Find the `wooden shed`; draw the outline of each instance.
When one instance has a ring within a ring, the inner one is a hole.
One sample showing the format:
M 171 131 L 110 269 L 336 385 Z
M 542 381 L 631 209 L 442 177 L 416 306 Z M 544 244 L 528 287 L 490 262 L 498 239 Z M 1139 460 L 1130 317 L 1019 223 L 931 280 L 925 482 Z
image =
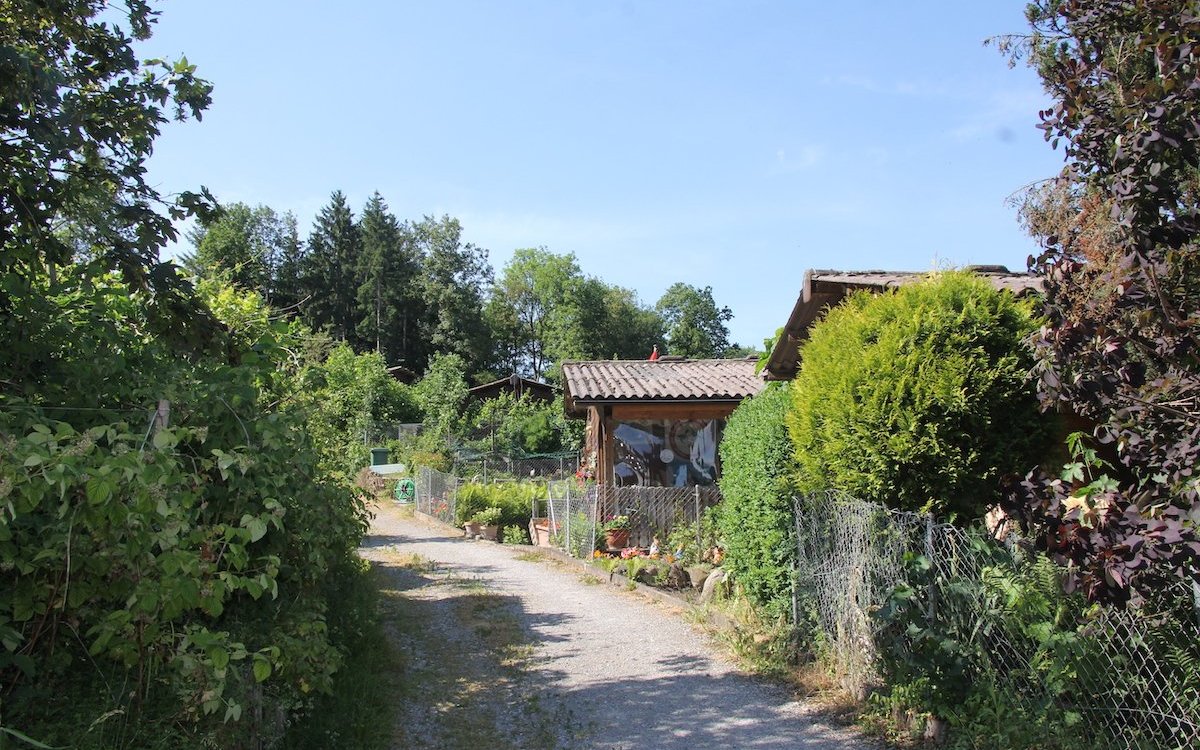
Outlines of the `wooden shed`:
M 587 419 L 583 464 L 593 477 L 604 484 L 655 486 L 707 486 L 715 483 L 720 474 L 718 448 L 725 420 L 741 401 L 758 393 L 765 383 L 755 372 L 755 360 L 687 360 L 666 357 L 658 360 L 567 362 L 562 365 L 564 404 L 568 416 Z
M 790 380 L 795 377 L 799 366 L 799 348 L 808 336 L 808 331 L 827 309 L 836 305 L 852 292 L 862 290 L 879 293 L 929 278 L 929 272 L 890 271 L 843 271 L 810 269 L 805 274 L 803 286 L 793 309 L 767 360 L 763 374 L 767 380 Z M 1044 279 L 1032 274 L 1011 272 L 1003 265 L 976 265 L 965 269 L 979 275 L 997 289 L 1006 290 L 1019 297 L 1040 292 L 1043 288 Z

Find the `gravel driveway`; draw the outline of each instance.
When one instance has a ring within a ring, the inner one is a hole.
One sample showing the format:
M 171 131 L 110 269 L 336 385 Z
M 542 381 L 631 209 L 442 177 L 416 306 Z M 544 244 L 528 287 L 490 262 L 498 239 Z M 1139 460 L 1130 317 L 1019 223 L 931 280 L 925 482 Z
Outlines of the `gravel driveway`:
M 744 675 L 720 655 L 707 636 L 685 621 L 680 610 L 602 583 L 575 566 L 533 557 L 527 548 L 456 538 L 448 528 L 413 518 L 410 512 L 390 504 L 380 507 L 362 552 L 386 578 L 394 606 L 383 609 L 397 646 L 403 698 L 397 712 L 395 748 L 602 748 L 606 750 L 788 748 L 827 750 L 877 747 L 853 730 L 826 725 L 783 687 Z

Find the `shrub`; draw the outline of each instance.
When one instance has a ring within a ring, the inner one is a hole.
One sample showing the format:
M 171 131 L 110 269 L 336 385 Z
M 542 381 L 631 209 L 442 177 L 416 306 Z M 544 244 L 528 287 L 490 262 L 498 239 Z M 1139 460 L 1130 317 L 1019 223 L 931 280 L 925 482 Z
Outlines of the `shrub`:
M 528 533 L 523 527 L 516 525 L 508 525 L 503 528 L 502 535 L 502 542 L 506 545 L 526 545 L 530 544 Z
M 794 470 L 793 451 L 785 423 L 790 392 L 786 384 L 771 384 L 759 395 L 741 404 L 729 419 L 720 448 L 723 470 L 720 485 L 724 500 L 716 509 L 716 522 L 724 541 L 725 566 L 750 600 L 775 616 L 787 612 L 790 601 L 790 576 L 795 554 L 790 480 Z
M 531 502 L 533 498 L 544 496 L 545 490 L 544 485 L 528 482 L 487 484 L 468 482 L 459 487 L 456 498 L 456 523 L 461 525 L 489 508 L 499 508 L 498 524 L 502 526 L 517 526 L 522 528 L 527 527 L 531 519 Z
M 805 492 L 833 488 L 893 507 L 969 519 L 978 517 L 999 498 L 1000 478 L 1024 472 L 1043 457 L 1050 431 L 1027 377 L 1033 362 L 1026 341 L 1037 326 L 1028 305 L 990 287 L 985 281 L 966 272 L 944 272 L 886 295 L 854 294 L 816 325 L 801 352 L 802 367 L 793 385 L 788 427 L 796 449 L 798 487 Z

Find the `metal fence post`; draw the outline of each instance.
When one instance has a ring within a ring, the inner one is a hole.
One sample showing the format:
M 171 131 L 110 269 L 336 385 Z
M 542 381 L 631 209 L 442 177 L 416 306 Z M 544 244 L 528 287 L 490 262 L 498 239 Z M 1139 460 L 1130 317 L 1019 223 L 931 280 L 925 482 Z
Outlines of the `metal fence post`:
M 931 579 L 929 583 L 927 592 L 928 596 L 927 617 L 928 622 L 932 623 L 936 615 L 936 572 L 934 567 L 936 563 L 933 544 L 934 520 L 931 515 L 925 515 L 924 553 L 929 562 Z
M 699 485 L 694 485 L 694 501 L 697 547 L 698 552 L 703 558 L 701 522 L 700 509 L 700 489 Z

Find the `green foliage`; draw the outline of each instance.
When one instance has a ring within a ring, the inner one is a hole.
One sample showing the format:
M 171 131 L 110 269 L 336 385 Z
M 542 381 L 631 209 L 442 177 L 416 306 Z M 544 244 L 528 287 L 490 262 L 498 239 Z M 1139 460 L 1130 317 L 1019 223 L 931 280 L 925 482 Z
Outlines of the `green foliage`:
M 727 322 L 732 318 L 732 312 L 727 306 L 718 308 L 714 300 L 711 286 L 701 289 L 678 281 L 667 289 L 656 305 L 656 311 L 662 316 L 666 330 L 668 353 L 692 358 L 722 358 L 729 347 Z
M 795 468 L 794 456 L 785 421 L 790 398 L 787 384 L 771 384 L 757 396 L 741 404 L 728 419 L 720 447 L 722 470 L 720 481 L 723 500 L 716 508 L 716 522 L 724 542 L 725 566 L 749 599 L 773 616 L 787 613 L 790 607 L 791 575 L 796 553 L 791 502 L 791 481 Z
M 155 15 L 146 1 L 113 8 L 88 0 L 66 0 L 58 3 L 6 3 L 0 28 L 0 169 L 0 272 L 5 280 L 0 292 L 0 328 L 20 324 L 17 297 L 24 297 L 42 276 L 81 257 L 93 264 L 94 272 L 119 271 L 131 291 L 153 291 L 146 321 L 178 346 L 190 349 L 205 348 L 216 333 L 212 319 L 190 294 L 190 289 L 172 264 L 158 261 L 159 248 L 178 237 L 173 221 L 206 209 L 210 196 L 186 192 L 169 204 L 145 180 L 145 167 L 161 125 L 171 118 L 199 117 L 210 102 L 211 88 L 187 61 L 139 60 L 132 48 L 133 41 L 149 38 Z M 0 344 L 7 348 L 10 334 L 19 339 L 19 329 L 0 331 Z
M 358 268 L 358 334 L 362 341 L 380 352 L 388 364 L 405 363 L 413 367 L 417 361 L 418 326 L 424 309 L 420 294 L 420 262 L 412 233 L 407 226 L 402 226 L 390 212 L 381 195 L 376 191 L 368 201 L 362 213 L 360 228 L 362 246 Z
M 992 541 L 976 538 L 971 552 L 985 563 L 978 577 L 945 579 L 935 575 L 927 558 L 910 556 L 906 583 L 896 589 L 879 615 L 884 628 L 882 666 L 888 692 L 875 700 L 878 709 L 911 709 L 948 720 L 954 747 L 993 748 L 1025 747 L 1072 748 L 1091 744 L 1080 713 L 1072 709 L 1080 695 L 1090 695 L 1097 688 L 1083 679 L 1087 670 L 1097 665 L 1101 645 L 1087 629 L 1088 607 L 1081 597 L 1063 594 L 1060 568 L 1043 557 L 1021 564 Z
M 526 545 L 531 544 L 527 529 L 528 528 L 517 525 L 508 525 L 503 528 L 502 533 L 502 543 L 506 545 Z
M 589 559 L 598 547 L 598 540 L 599 528 L 593 525 L 581 510 L 570 514 L 569 522 L 565 519 L 559 521 L 556 528 L 552 528 L 550 540 L 552 545 L 562 547 L 571 555 L 578 558 Z
M 667 538 L 663 552 L 672 554 L 681 565 L 688 566 L 698 564 L 705 560 L 707 553 L 715 547 L 724 545 L 720 542 L 725 530 L 718 525 L 721 505 L 705 510 L 701 515 L 698 534 L 697 524 L 684 522 L 682 518 L 678 518 Z
M 334 747 L 344 747 L 365 750 L 385 750 L 391 746 L 392 728 L 390 722 L 379 720 L 394 710 L 394 671 L 401 668 L 380 619 L 378 583 L 367 564 L 356 557 L 339 566 L 327 580 L 324 587 L 326 599 L 338 605 L 330 608 L 327 616 L 329 636 L 345 656 L 343 666 L 333 675 L 332 690 L 327 693 L 311 693 L 305 697 L 303 709 L 295 721 L 288 726 L 280 744 L 292 750 L 321 750 Z
M 814 327 L 801 352 L 802 367 L 793 385 L 788 427 L 796 449 L 798 486 L 802 491 L 843 490 L 858 498 L 899 508 L 974 519 L 999 498 L 1000 479 L 1021 473 L 1044 456 L 1049 431 L 1027 378 L 1033 360 L 1025 341 L 1037 327 L 1029 307 L 967 272 L 945 272 L 881 296 L 862 293 L 851 296 Z
M 498 509 L 498 515 L 494 515 L 492 523 L 504 526 L 528 527 L 532 514 L 532 500 L 546 497 L 545 485 L 527 482 L 509 482 L 489 484 L 469 482 L 463 484 L 458 488 L 456 496 L 456 514 L 455 523 L 461 525 L 467 521 L 478 519 L 480 515 L 493 509 Z
M 251 704 L 265 699 L 256 686 L 270 687 L 270 702 L 288 714 L 304 710 L 303 695 L 329 691 L 343 657 L 329 630 L 325 586 L 352 555 L 365 528 L 366 508 L 347 486 L 314 471 L 327 460 L 307 437 L 314 420 L 299 404 L 272 409 L 295 390 L 286 366 L 302 332 L 266 317 L 260 302 L 224 300 L 216 309 L 233 315 L 229 344 L 239 365 L 211 359 L 184 360 L 142 326 L 145 299 L 111 277 L 88 277 L 88 269 L 75 266 L 32 298 L 17 300 L 31 336 L 21 355 L 55 363 L 45 384 L 28 380 L 0 391 L 0 492 L 8 510 L 0 519 L 0 586 L 13 594 L 0 602 L 0 672 L 11 691 L 6 714 L 52 745 L 72 741 L 79 723 L 60 720 L 77 692 L 92 696 L 78 705 L 96 707 L 94 718 L 109 715 L 93 736 L 100 747 L 124 747 L 154 733 L 160 722 L 177 723 L 188 737 L 225 737 Z M 170 401 L 170 426 L 149 424 L 158 398 Z
M 273 295 L 280 265 L 286 262 L 294 251 L 296 229 L 294 217 L 290 214 L 280 216 L 267 206 L 260 205 L 252 208 L 244 203 L 232 203 L 205 220 L 188 236 L 196 251 L 183 259 L 184 267 L 199 277 L 222 278 L 242 290 L 256 292 L 274 304 L 279 304 Z
M 428 216 L 411 226 L 414 243 L 421 257 L 421 298 L 424 303 L 424 317 L 420 325 L 420 337 L 427 349 L 426 360 L 430 353 L 455 354 L 462 359 L 464 371 L 474 373 L 486 370 L 493 360 L 493 338 L 484 316 L 485 300 L 494 274 L 487 260 L 487 250 L 461 241 L 462 228 L 458 220 L 445 216 L 438 218 Z
M 323 455 L 321 468 L 348 479 L 354 477 L 361 468 L 369 463 L 368 447 L 364 443 L 364 436 L 370 427 L 377 423 L 413 422 L 419 413 L 417 398 L 412 389 L 398 382 L 388 374 L 382 357 L 376 353 L 355 354 L 348 345 L 342 344 L 333 349 L 323 363 L 308 367 L 304 372 L 302 389 L 296 398 L 310 409 L 311 418 L 308 427 L 312 439 Z
M 302 274 L 302 283 L 310 298 L 305 307 L 305 318 L 314 328 L 328 331 L 336 340 L 358 344 L 357 334 L 358 312 L 358 287 L 357 272 L 362 246 L 361 232 L 343 193 L 334 190 L 329 204 L 320 210 L 309 238 Z
M 475 513 L 469 520 L 472 523 L 484 526 L 496 525 L 502 514 L 502 509 L 496 506 L 489 506 Z
M 473 426 L 467 431 L 477 437 L 468 444 L 477 450 L 492 453 L 501 453 L 513 456 L 552 453 L 574 446 L 562 443 L 565 437 L 569 440 L 573 432 L 569 428 L 560 396 L 553 401 L 547 402 L 525 396 L 514 398 L 509 394 L 503 393 L 496 398 L 486 400 L 479 407 L 473 418 Z
M 453 436 L 460 435 L 466 420 L 462 408 L 467 396 L 468 387 L 465 378 L 467 365 L 458 354 L 440 354 L 434 356 L 425 375 L 414 387 L 414 394 L 423 414 L 424 431 L 421 436 L 422 446 L 431 449 L 445 448 Z
M 186 193 L 170 206 L 145 181 L 145 162 L 170 107 L 179 120 L 208 105 L 210 88 L 187 62 L 139 61 L 130 45 L 149 36 L 155 13 L 145 1 L 120 6 L 69 0 L 55 3 L 7 3 L 0 15 L 0 337 L 6 365 L 0 384 L 0 668 L 4 707 L 0 744 L 30 736 L 47 745 L 90 749 L 273 746 L 286 726 L 323 707 L 315 696 L 329 694 L 347 657 L 363 646 L 356 634 L 370 614 L 344 586 L 361 572 L 354 553 L 368 520 L 362 497 L 318 468 L 334 460 L 308 437 L 312 420 L 295 377 L 315 348 L 309 331 L 274 320 L 260 299 L 221 287 L 220 279 L 248 269 L 238 261 L 206 281 L 199 295 L 158 252 L 178 235 L 172 222 L 195 213 L 204 221 L 211 196 Z

